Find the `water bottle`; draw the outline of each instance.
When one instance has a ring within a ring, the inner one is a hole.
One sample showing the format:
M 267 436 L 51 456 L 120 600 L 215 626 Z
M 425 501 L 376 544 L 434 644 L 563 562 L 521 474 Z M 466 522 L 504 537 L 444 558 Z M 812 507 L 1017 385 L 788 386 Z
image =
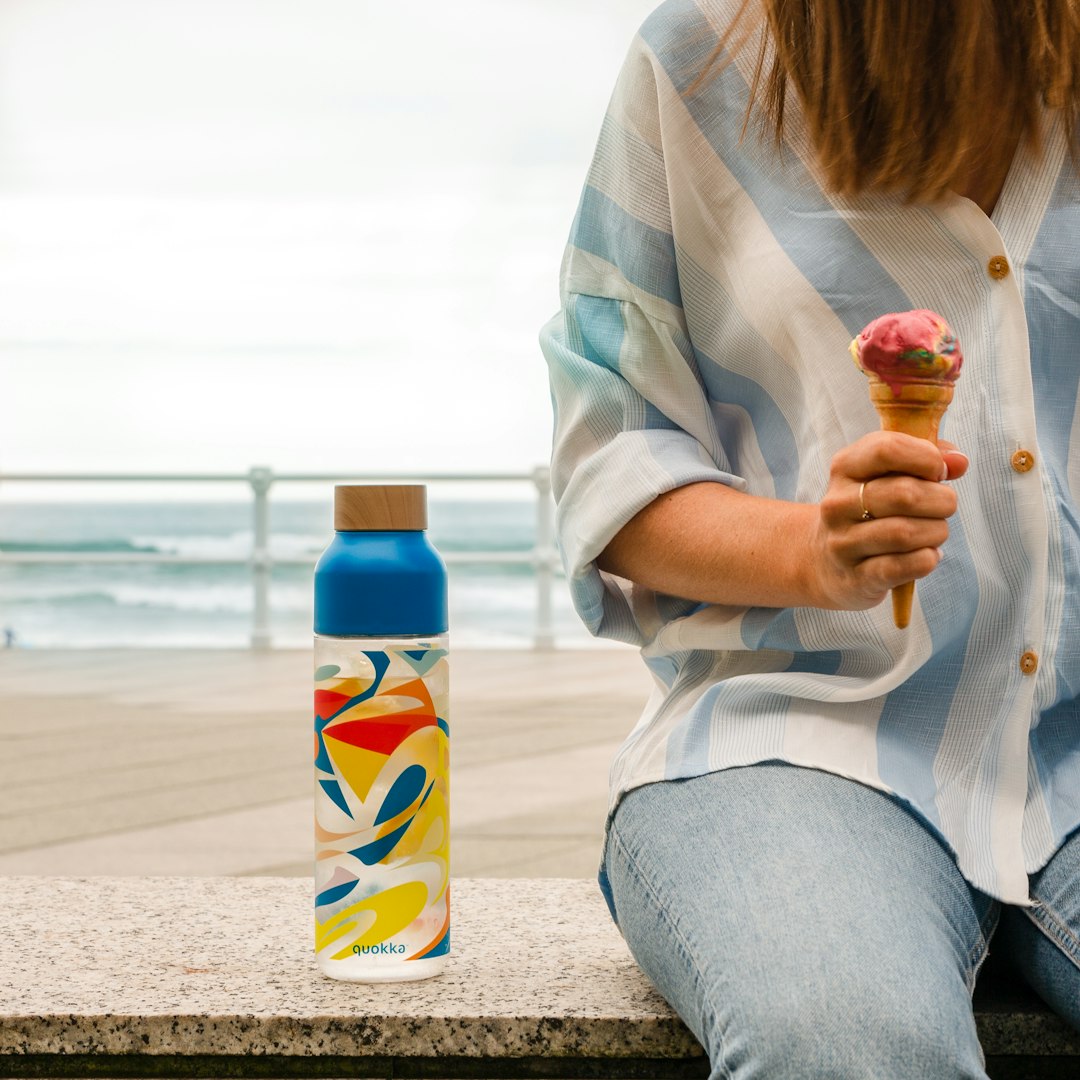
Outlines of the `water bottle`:
M 315 569 L 315 934 L 317 965 L 326 976 L 351 981 L 395 981 L 427 978 L 443 970 L 449 950 L 448 634 L 446 569 L 427 536 L 426 490 L 422 485 L 349 485 L 335 488 L 334 516 L 336 534 Z

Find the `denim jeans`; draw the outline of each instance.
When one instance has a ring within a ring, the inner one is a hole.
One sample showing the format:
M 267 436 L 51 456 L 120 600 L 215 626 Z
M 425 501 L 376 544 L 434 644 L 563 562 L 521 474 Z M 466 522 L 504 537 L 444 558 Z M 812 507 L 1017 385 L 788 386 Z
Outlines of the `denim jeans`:
M 1037 909 L 1007 908 L 968 885 L 937 837 L 895 799 L 863 785 L 819 771 L 769 763 L 635 789 L 622 799 L 610 827 L 604 865 L 614 915 L 638 963 L 701 1041 L 717 1078 L 889 1078 L 986 1078 L 970 997 L 996 927 L 999 941 L 1036 989 L 1075 1026 L 1080 1024 L 1080 843 L 1070 842 L 1031 883 Z

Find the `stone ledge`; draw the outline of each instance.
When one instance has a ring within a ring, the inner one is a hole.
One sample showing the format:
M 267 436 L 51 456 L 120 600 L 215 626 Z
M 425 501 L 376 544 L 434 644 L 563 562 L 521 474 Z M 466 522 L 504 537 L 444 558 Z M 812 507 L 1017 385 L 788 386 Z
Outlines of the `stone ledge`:
M 609 918 L 595 883 L 579 879 L 457 880 L 453 886 L 453 946 L 447 973 L 425 982 L 370 986 L 336 982 L 319 975 L 312 952 L 311 881 L 297 878 L 86 878 L 0 877 L 0 1075 L 381 1076 L 701 1076 L 708 1071 L 700 1046 L 639 971 Z M 1080 1075 L 1080 1038 L 1035 999 L 989 967 L 975 999 L 980 1034 L 994 1077 Z
M 346 1055 L 472 1057 L 589 1056 L 641 1058 L 701 1056 L 699 1045 L 639 972 L 607 914 L 595 884 L 586 880 L 456 880 L 453 885 L 452 953 L 446 972 L 434 980 L 388 985 L 347 984 L 324 978 L 313 963 L 311 880 L 292 878 L 86 878 L 0 877 L 0 906 L 6 913 L 0 933 L 0 1054 Z

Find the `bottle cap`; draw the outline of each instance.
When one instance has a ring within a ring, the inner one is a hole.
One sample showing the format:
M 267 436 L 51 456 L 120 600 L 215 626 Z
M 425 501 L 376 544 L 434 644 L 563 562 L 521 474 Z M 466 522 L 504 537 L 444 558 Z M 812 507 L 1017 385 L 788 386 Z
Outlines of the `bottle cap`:
M 334 504 L 334 527 L 336 531 L 424 531 L 427 527 L 426 489 L 424 485 L 400 485 L 339 485 L 335 487 Z

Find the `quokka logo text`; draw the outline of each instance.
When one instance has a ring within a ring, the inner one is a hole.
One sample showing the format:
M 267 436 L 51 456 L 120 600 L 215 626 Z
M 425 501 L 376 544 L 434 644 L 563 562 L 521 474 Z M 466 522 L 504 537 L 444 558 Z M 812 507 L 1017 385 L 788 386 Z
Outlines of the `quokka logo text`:
M 396 945 L 390 942 L 383 942 L 378 944 L 369 946 L 365 946 L 353 945 L 352 952 L 356 955 L 362 955 L 366 956 L 375 955 L 403 955 L 406 951 L 406 947 L 404 944 Z

